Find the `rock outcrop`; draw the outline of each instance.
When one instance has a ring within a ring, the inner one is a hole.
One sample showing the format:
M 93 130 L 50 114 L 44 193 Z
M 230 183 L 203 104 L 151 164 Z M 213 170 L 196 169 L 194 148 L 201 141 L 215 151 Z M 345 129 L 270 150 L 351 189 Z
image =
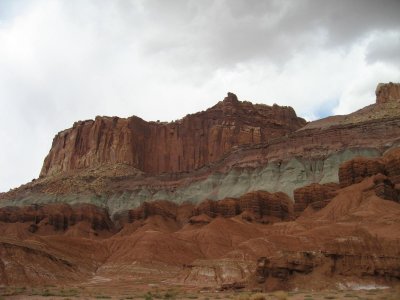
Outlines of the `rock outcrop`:
M 269 258 L 261 256 L 258 260 L 255 274 L 255 278 L 258 284 L 262 284 L 265 290 L 291 289 L 296 275 L 305 275 L 315 272 L 323 272 L 324 276 L 332 277 L 336 275 L 346 276 L 358 278 L 378 277 L 396 281 L 400 279 L 400 258 L 395 254 L 398 249 L 398 244 L 386 243 L 382 241 L 375 241 L 373 245 L 361 238 L 356 241 L 349 239 L 343 239 L 343 242 L 336 242 L 334 249 L 328 245 L 326 251 L 306 251 L 284 252 L 277 256 Z M 383 250 L 378 246 L 380 242 L 386 244 L 387 247 L 393 247 L 397 250 Z
M 361 182 L 366 178 L 374 175 L 381 174 L 382 176 L 377 177 L 377 182 L 379 182 L 375 189 L 376 195 L 384 199 L 398 201 L 398 195 L 400 195 L 400 148 L 395 148 L 386 153 L 382 158 L 372 158 L 358 157 L 344 163 L 339 167 L 339 181 L 342 188 Z
M 373 175 L 380 173 L 385 175 L 385 166 L 381 159 L 375 159 L 360 157 L 358 157 L 347 162 L 341 165 L 339 169 L 339 178 L 340 186 L 343 187 L 349 186 L 353 184 L 361 182 L 364 179 Z
M 361 284 L 379 282 L 386 285 L 398 283 L 400 279 L 400 207 L 397 190 L 389 175 L 375 174 L 347 187 L 338 189 L 338 184 L 312 185 L 297 190 L 296 199 L 304 206 L 326 201 L 334 194 L 328 204 L 317 211 L 311 210 L 294 221 L 291 199 L 283 193 L 251 192 L 236 198 L 227 198 L 220 201 L 208 200 L 196 206 L 192 203 L 176 203 L 164 201 L 144 202 L 140 207 L 115 214 L 111 222 L 107 210 L 89 205 L 51 204 L 0 209 L 0 283 L 4 285 L 77 284 L 81 282 L 110 286 L 125 279 L 128 284 L 139 284 L 156 281 L 166 283 L 169 288 L 175 284 L 226 289 L 258 289 L 267 290 L 304 288 L 309 289 L 334 288 L 340 284 L 355 280 Z M 400 169 L 399 164 L 400 150 L 393 149 L 379 159 L 386 173 L 396 177 Z M 97 283 L 93 279 L 104 280 Z
M 333 183 L 322 184 L 314 183 L 294 190 L 294 212 L 297 217 L 300 214 L 310 205 L 315 209 L 318 210 L 326 206 L 333 197 L 337 194 L 337 190 L 340 188 L 338 184 Z
M 217 201 L 207 200 L 199 204 L 194 210 L 194 215 L 207 215 L 211 217 L 221 216 L 224 217 L 233 217 L 245 213 L 245 219 L 250 220 L 254 218 L 254 220 L 264 220 L 268 222 L 270 220 L 288 220 L 292 219 L 293 211 L 293 205 L 291 200 L 285 193 L 276 193 L 272 194 L 268 192 L 260 191 L 246 193 L 238 199 L 230 198 Z
M 393 83 L 391 82 L 386 84 L 382 83 L 379 83 L 376 89 L 376 100 L 377 104 L 382 104 L 395 101 L 400 102 L 400 84 L 398 83 Z
M 269 222 L 286 220 L 291 220 L 293 216 L 293 206 L 292 201 L 285 193 L 271 193 L 263 191 L 256 191 L 245 194 L 239 198 L 227 198 L 219 201 L 207 200 L 200 203 L 196 206 L 190 203 L 184 203 L 180 205 L 169 201 L 163 201 L 145 202 L 137 208 L 116 213 L 113 218 L 119 225 L 145 220 L 152 216 L 159 216 L 163 218 L 168 218 L 176 221 L 180 224 L 185 224 L 189 222 L 193 224 L 198 223 L 208 223 L 212 218 L 219 217 L 229 218 L 241 215 L 243 219 L 250 221 Z
M 206 111 L 186 116 L 182 119 L 171 123 L 155 122 L 147 122 L 135 116 L 129 118 L 107 117 L 98 117 L 94 120 L 83 121 L 75 123 L 73 127 L 58 133 L 55 137 L 50 151 L 44 162 L 40 175 L 44 176 L 108 164 L 124 163 L 145 172 L 158 174 L 165 172 L 169 173 L 191 171 L 218 160 L 235 146 L 267 142 L 273 138 L 281 137 L 298 129 L 306 124 L 305 120 L 296 116 L 294 110 L 290 107 L 260 105 L 239 101 L 235 94 L 229 93 L 225 99 Z
M 7 223 L 30 223 L 29 230 L 33 233 L 39 230 L 41 226 L 49 225 L 56 231 L 64 231 L 73 226 L 81 222 L 87 222 L 94 231 L 113 231 L 114 226 L 109 217 L 108 211 L 93 205 L 85 204 L 72 205 L 64 204 L 48 204 L 46 205 L 34 205 L 19 207 L 6 207 L 0 208 L 0 222 Z
M 384 158 L 385 168 L 386 173 L 394 184 L 399 185 L 400 183 L 400 148 L 396 148 L 392 150 L 385 154 Z
M 108 289 L 132 287 L 137 292 L 155 282 L 169 291 L 174 284 L 227 289 L 333 289 L 346 282 L 394 284 L 400 282 L 400 105 L 398 101 L 398 84 L 380 85 L 377 90 L 377 103 L 349 115 L 328 118 L 307 124 L 288 107 L 257 105 L 240 101 L 232 94 L 207 111 L 191 115 L 172 123 L 148 122 L 136 117 L 126 119 L 98 117 L 94 120 L 79 122 L 56 136 L 51 150 L 44 163 L 40 178 L 0 196 L 0 284 L 18 286 L 41 285 L 68 285 Z

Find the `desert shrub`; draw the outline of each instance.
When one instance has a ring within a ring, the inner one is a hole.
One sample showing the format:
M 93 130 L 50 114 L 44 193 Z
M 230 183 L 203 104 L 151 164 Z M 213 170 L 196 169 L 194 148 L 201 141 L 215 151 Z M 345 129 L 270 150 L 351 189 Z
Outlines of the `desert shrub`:
M 286 300 L 288 297 L 288 293 L 284 291 L 277 291 L 273 293 L 273 295 L 276 299 L 281 300 Z
M 249 300 L 265 300 L 267 299 L 265 294 L 261 293 L 257 293 L 252 295 L 249 297 Z
M 153 298 L 152 294 L 148 292 L 148 293 L 145 294 L 144 297 L 145 300 L 153 300 Z
M 250 299 L 250 295 L 246 293 L 241 293 L 241 294 L 236 296 L 235 299 L 238 300 L 248 300 Z

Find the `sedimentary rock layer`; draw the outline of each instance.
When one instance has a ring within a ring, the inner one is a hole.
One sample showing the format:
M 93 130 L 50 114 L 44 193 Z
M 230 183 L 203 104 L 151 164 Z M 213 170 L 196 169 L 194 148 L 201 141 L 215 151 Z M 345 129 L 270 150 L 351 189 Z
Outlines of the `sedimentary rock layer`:
M 98 117 L 94 120 L 78 122 L 71 128 L 58 133 L 54 139 L 50 152 L 46 158 L 41 172 L 41 176 L 107 164 L 123 163 L 148 173 L 154 173 L 191 171 L 219 159 L 237 145 L 256 144 L 269 141 L 274 138 L 283 136 L 304 126 L 306 122 L 297 116 L 291 107 L 259 105 L 238 101 L 236 95 L 229 93 L 225 99 L 206 111 L 186 116 L 182 119 L 171 123 L 155 122 L 147 122 L 137 117 L 131 117 L 126 119 L 115 117 Z

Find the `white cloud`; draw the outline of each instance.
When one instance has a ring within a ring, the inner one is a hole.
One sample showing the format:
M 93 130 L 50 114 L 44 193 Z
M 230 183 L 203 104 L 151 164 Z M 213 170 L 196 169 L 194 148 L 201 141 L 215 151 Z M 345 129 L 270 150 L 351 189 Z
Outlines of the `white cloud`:
M 350 14 L 343 16 L 343 25 L 335 27 L 335 16 L 346 11 L 346 2 L 331 4 L 329 10 L 315 2 L 297 0 L 295 5 L 288 1 L 121 1 L 59 1 L 39 0 L 34 2 L 22 1 L 0 3 L 0 8 L 8 12 L 0 15 L 0 137 L 2 144 L 0 151 L 0 191 L 4 191 L 37 177 L 43 160 L 50 147 L 53 136 L 59 131 L 71 126 L 74 121 L 91 118 L 97 115 L 139 116 L 148 120 L 172 120 L 209 107 L 224 97 L 227 91 L 235 92 L 242 99 L 271 104 L 292 105 L 300 116 L 312 119 L 331 113 L 348 113 L 374 101 L 374 91 L 377 82 L 400 81 L 400 66 L 395 62 L 400 26 L 393 12 L 393 3 L 385 14 L 375 11 L 375 4 L 369 4 L 372 11 L 367 14 L 368 5 L 362 5 L 363 13 L 354 21 Z M 346 25 L 351 25 L 352 30 L 345 32 Z

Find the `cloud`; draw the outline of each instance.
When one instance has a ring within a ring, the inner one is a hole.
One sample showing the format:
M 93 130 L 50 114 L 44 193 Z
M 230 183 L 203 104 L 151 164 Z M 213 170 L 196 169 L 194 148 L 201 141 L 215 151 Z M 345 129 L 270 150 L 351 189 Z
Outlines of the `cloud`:
M 400 67 L 400 31 L 386 31 L 374 34 L 368 47 L 366 55 L 366 60 L 369 64 L 373 64 L 378 62 L 382 62 L 396 67 Z
M 60 1 L 41 0 L 35 1 L 0 1 L 0 138 L 3 146 L 0 151 L 0 191 L 4 191 L 37 177 L 43 160 L 50 147 L 53 136 L 59 131 L 71 126 L 74 121 L 91 118 L 97 115 L 139 116 L 148 120 L 172 120 L 209 107 L 224 97 L 227 91 L 236 92 L 240 98 L 260 103 L 290 105 L 303 117 L 314 119 L 333 113 L 348 113 L 374 101 L 374 90 L 378 82 L 400 81 L 399 45 L 400 23 L 398 16 L 400 1 L 291 1 L 223 0 L 217 1 L 177 0 L 169 1 L 153 0 L 119 1 L 80 0 Z

